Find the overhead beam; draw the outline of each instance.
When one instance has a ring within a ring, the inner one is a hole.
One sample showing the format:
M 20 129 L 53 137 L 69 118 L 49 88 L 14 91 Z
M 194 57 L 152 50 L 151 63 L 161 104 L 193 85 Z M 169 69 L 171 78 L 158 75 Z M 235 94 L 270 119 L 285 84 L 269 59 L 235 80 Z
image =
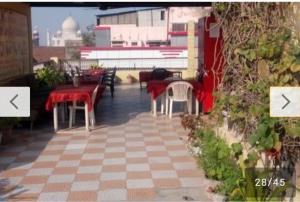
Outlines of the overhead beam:
M 126 7 L 177 7 L 207 7 L 211 6 L 211 2 L 105 2 L 101 3 L 97 2 L 26 2 L 32 7 L 95 7 L 100 9 L 101 10 Z

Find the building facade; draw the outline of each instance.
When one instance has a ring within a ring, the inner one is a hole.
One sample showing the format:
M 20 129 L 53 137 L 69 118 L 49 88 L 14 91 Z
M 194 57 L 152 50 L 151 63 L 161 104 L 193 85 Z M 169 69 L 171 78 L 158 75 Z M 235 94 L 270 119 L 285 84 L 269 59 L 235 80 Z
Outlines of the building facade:
M 96 47 L 133 47 L 170 46 L 186 46 L 187 42 L 187 22 L 192 21 L 197 25 L 198 19 L 207 16 L 210 12 L 208 8 L 198 7 L 173 7 L 165 8 L 154 7 L 146 8 L 119 9 L 113 12 L 114 9 L 107 11 L 103 11 L 101 14 L 97 15 L 97 26 L 95 27 L 96 39 Z M 172 36 L 174 40 L 171 40 Z
M 50 31 L 48 29 L 47 32 L 47 45 L 50 46 L 57 46 L 59 47 L 66 46 L 67 42 L 68 41 L 72 41 L 68 43 L 79 44 L 81 44 L 82 40 L 82 37 L 80 28 L 78 24 L 72 16 L 68 16 L 63 22 L 61 26 L 61 30 L 57 30 L 55 34 L 51 37 L 50 35 Z

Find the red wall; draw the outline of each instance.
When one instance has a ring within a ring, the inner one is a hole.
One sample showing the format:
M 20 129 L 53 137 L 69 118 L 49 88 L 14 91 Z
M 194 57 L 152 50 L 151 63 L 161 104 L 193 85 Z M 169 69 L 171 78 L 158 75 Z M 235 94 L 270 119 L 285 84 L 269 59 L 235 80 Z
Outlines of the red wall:
M 212 109 L 214 102 L 213 91 L 217 90 L 218 85 L 220 81 L 224 64 L 224 59 L 221 53 L 221 49 L 223 42 L 222 31 L 221 29 L 218 38 L 211 38 L 209 32 L 210 24 L 216 22 L 215 16 L 210 16 L 205 19 L 204 42 L 204 67 L 206 74 L 203 80 L 203 88 L 204 92 L 203 97 L 202 108 L 203 112 L 207 113 Z

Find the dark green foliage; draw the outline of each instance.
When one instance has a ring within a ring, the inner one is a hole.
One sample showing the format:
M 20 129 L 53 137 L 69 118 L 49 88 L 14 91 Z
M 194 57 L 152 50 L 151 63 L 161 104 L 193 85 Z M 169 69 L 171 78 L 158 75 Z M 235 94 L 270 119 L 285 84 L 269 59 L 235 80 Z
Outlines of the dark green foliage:
M 39 84 L 41 87 L 44 86 L 50 87 L 54 87 L 59 84 L 63 83 L 65 80 L 63 72 L 57 70 L 53 67 L 51 66 L 47 66 L 43 68 L 36 71 L 36 78 L 39 82 Z
M 276 123 L 276 119 L 268 117 L 261 120 L 261 121 L 257 127 L 257 129 L 249 138 L 249 143 L 253 146 L 254 146 L 260 151 L 265 151 L 271 149 L 279 140 L 279 134 L 275 132 L 275 127 L 274 127 Z
M 240 153 L 240 146 L 237 144 L 234 145 L 234 152 L 226 143 L 223 139 L 219 138 L 215 135 L 214 131 L 210 130 L 200 130 L 196 133 L 200 140 L 200 146 L 201 150 L 200 163 L 206 174 L 210 178 L 222 181 L 221 185 L 217 186 L 217 191 L 218 191 L 224 194 L 227 194 L 231 192 L 235 189 L 237 185 L 237 181 L 241 176 L 241 170 L 238 166 L 234 157 L 235 152 Z

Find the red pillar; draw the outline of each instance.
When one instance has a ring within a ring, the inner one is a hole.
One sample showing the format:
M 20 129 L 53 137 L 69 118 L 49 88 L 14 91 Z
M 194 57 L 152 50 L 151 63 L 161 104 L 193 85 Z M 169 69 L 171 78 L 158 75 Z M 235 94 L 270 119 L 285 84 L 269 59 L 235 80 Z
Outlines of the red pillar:
M 218 28 L 210 29 L 216 25 L 216 18 L 212 15 L 209 17 L 205 18 L 204 23 L 204 41 L 203 39 L 204 47 L 204 67 L 206 74 L 203 79 L 203 92 L 204 90 L 203 96 L 202 109 L 204 113 L 210 112 L 212 108 L 214 103 L 214 99 L 213 92 L 217 90 L 219 84 L 221 79 L 224 63 L 224 58 L 221 52 L 221 48 L 223 44 L 222 30 Z

